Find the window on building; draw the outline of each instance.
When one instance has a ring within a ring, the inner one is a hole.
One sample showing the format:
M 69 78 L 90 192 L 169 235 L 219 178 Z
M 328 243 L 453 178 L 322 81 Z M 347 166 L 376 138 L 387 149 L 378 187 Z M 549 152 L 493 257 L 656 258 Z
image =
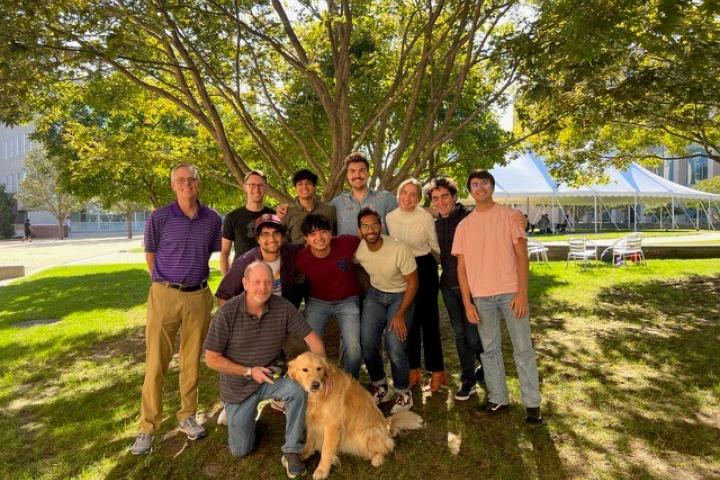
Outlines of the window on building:
M 694 158 L 688 160 L 687 169 L 687 185 L 695 185 L 699 181 L 707 178 L 708 174 L 708 160 L 707 156 L 703 156 Z
M 667 174 L 666 178 L 667 178 L 672 181 L 674 181 L 674 172 L 675 160 L 665 160 L 665 162 Z

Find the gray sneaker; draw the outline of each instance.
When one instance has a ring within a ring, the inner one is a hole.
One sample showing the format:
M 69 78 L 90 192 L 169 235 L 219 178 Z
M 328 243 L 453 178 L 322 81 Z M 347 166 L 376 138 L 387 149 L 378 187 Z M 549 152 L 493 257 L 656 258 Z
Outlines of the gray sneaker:
M 300 454 L 294 453 L 287 453 L 282 455 L 281 461 L 282 465 L 286 468 L 287 476 L 292 479 L 296 477 L 304 474 L 306 470 L 305 464 L 302 460 Z
M 153 436 L 149 434 L 139 433 L 136 437 L 133 445 L 131 446 L 130 451 L 133 455 L 145 455 L 150 453 L 152 449 Z
M 207 430 L 202 426 L 198 424 L 193 414 L 184 420 L 180 424 L 180 431 L 186 434 L 189 440 L 194 440 L 202 438 L 207 435 Z

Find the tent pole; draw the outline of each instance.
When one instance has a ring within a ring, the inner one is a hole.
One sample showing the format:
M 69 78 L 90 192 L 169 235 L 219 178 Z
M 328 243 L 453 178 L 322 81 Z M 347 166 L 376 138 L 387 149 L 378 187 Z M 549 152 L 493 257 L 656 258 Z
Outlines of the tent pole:
M 594 226 L 594 232 L 596 233 L 598 232 L 597 215 L 597 196 L 595 195 L 593 196 L 594 202 L 594 216 L 593 220 Z
M 634 217 L 633 215 L 634 221 L 634 231 L 637 232 L 638 230 L 638 211 L 637 213 L 638 205 L 638 199 L 636 195 L 634 198 Z
M 663 230 L 663 211 L 665 207 L 662 205 L 660 209 L 660 229 Z
M 675 230 L 676 228 L 675 206 L 675 198 L 673 194 L 672 199 L 671 205 L 672 225 L 672 230 Z

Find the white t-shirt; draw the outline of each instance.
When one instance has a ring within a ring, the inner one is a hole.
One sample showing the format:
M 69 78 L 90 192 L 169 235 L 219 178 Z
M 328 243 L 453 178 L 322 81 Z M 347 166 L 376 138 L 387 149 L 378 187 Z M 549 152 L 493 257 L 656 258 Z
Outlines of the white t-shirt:
M 281 259 L 279 256 L 275 261 L 269 262 L 265 262 L 270 266 L 272 270 L 273 276 L 273 294 L 280 296 L 282 296 L 281 271 L 280 273 L 281 265 Z

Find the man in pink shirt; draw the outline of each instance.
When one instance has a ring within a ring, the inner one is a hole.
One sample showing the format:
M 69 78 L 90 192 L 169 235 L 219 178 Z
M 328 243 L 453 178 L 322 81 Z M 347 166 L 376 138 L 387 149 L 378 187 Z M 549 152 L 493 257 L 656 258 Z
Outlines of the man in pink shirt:
M 504 316 L 513 347 L 513 353 L 519 378 L 522 401 L 526 408 L 526 422 L 533 424 L 541 424 L 539 383 L 535 352 L 532 346 L 528 304 L 528 261 L 526 232 L 513 219 L 513 209 L 495 203 L 493 199 L 495 184 L 494 177 L 487 171 L 474 170 L 468 177 L 467 187 L 476 203 L 476 208 L 458 225 L 452 247 L 452 254 L 457 257 L 458 279 L 468 321 L 477 325 L 484 352 L 481 356 L 488 392 L 487 413 L 494 414 L 506 410 L 510 404 L 501 347 L 500 313 Z

